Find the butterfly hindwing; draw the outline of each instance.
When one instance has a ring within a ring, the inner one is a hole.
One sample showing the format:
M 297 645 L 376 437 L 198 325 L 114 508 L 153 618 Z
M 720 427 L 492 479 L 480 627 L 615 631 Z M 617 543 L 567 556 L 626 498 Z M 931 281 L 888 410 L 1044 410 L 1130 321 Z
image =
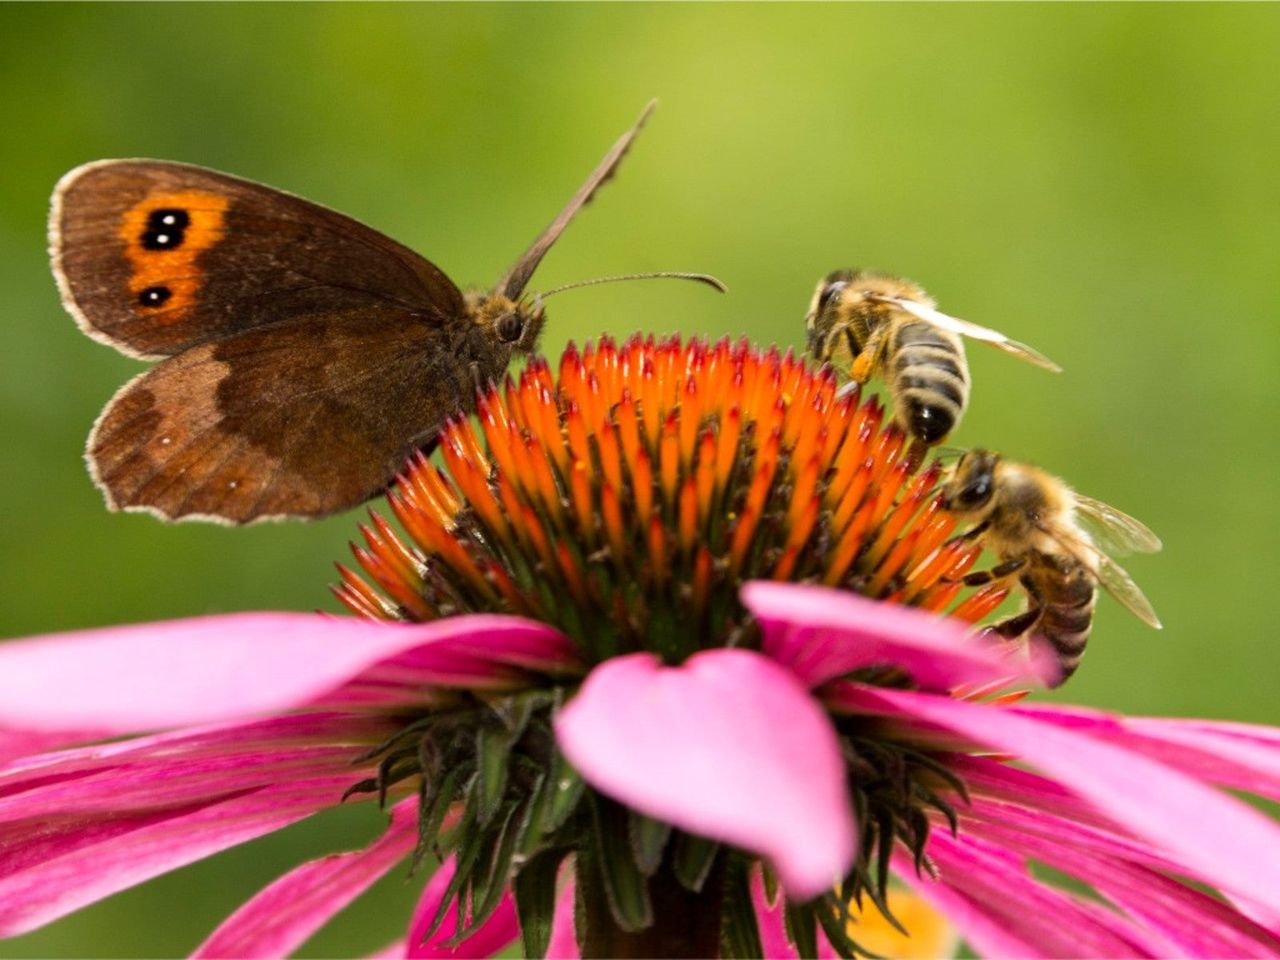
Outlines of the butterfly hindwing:
M 451 329 L 425 323 L 404 310 L 329 312 L 242 333 L 194 347 L 163 361 L 125 386 L 103 412 L 90 436 L 87 452 L 92 474 L 115 508 L 146 510 L 167 519 L 196 517 L 241 523 L 264 518 L 323 515 L 356 505 L 386 487 L 412 451 L 429 443 L 435 431 L 472 387 L 473 371 L 456 361 Z M 408 424 L 421 424 L 423 432 L 414 434 Z

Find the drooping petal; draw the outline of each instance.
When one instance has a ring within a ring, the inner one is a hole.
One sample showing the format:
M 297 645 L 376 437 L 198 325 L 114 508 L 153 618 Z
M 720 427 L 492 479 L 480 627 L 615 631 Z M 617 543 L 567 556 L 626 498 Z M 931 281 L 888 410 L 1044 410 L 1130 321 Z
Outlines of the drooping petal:
M 289 825 L 335 803 L 350 780 L 350 774 L 308 782 L 286 783 L 215 802 L 116 817 L 46 819 L 38 816 L 0 826 L 0 935 L 10 936 L 27 932 L 95 901 L 166 872 Z
M 954 924 L 966 941 L 984 958 L 1034 958 L 1046 955 L 1026 932 L 1010 927 L 999 913 L 988 908 L 984 902 L 965 893 L 962 887 L 934 881 L 926 877 L 917 876 L 909 860 L 895 858 L 896 874 Z
M 1112 857 L 1153 869 L 1176 872 L 1179 866 L 1149 844 L 1115 828 L 1079 822 L 1046 810 L 981 795 L 970 784 L 971 802 L 961 807 L 961 819 L 966 829 L 984 835 L 990 825 L 1009 828 L 1071 846 L 1095 856 Z
M 424 940 L 424 935 L 435 916 L 455 872 L 455 858 L 451 855 L 437 869 L 427 884 L 414 912 L 406 942 L 406 958 L 468 958 L 489 957 L 513 943 L 521 935 L 514 900 L 509 890 L 504 892 L 502 900 L 493 914 L 476 930 L 454 947 L 448 944 L 457 932 L 457 918 L 455 906 L 450 906 L 440 925 L 430 938 Z
M 676 669 L 664 667 L 649 653 L 611 659 L 595 669 L 556 720 L 556 736 L 566 756 L 588 782 L 631 808 L 696 834 L 724 841 L 769 856 L 792 895 L 807 898 L 825 890 L 849 867 L 853 853 L 853 821 L 843 762 L 835 731 L 822 709 L 790 672 L 763 656 L 744 650 L 720 649 L 698 653 Z
M 68 744 L 104 738 L 108 734 L 99 730 L 69 730 L 53 732 L 34 732 L 26 730 L 0 730 L 0 767 L 20 758 L 47 751 L 55 750 Z
M 216 722 L 296 708 L 316 700 L 400 654 L 411 654 L 400 668 L 411 670 L 416 679 L 437 669 L 447 678 L 452 672 L 497 674 L 534 663 L 565 670 L 577 661 L 571 642 L 549 626 L 506 616 L 455 617 L 426 624 L 391 624 L 310 614 L 260 613 L 217 616 L 54 635 L 0 644 L 0 725 L 28 731 L 92 730 L 112 734 Z
M 780 892 L 773 903 L 770 903 L 765 886 L 761 867 L 757 865 L 751 871 L 750 890 L 764 957 L 773 958 L 777 960 L 792 960 L 798 956 L 797 950 L 787 937 L 785 925 L 785 902 Z
M 1099 914 L 1087 908 L 1082 900 L 1036 881 L 1020 859 L 1009 857 L 1004 850 L 962 833 L 957 839 L 940 829 L 932 832 L 927 850 L 939 874 L 938 880 L 917 876 L 908 857 L 894 858 L 897 876 L 946 914 L 981 955 L 991 957 L 1115 957 L 1156 956 L 1152 941 L 1117 914 Z
M 1001 707 L 971 703 L 920 693 L 869 688 L 845 683 L 828 700 L 835 705 L 895 715 L 900 723 L 909 719 L 950 730 L 992 748 L 1013 754 L 1059 780 L 1066 787 L 1089 801 L 1100 812 L 1158 848 L 1193 877 L 1273 911 L 1280 900 L 1280 827 L 1252 808 L 1139 753 L 1069 729 Z
M 546 956 L 546 960 L 579 960 L 581 953 L 576 937 L 575 918 L 576 876 L 570 871 L 567 881 L 557 896 Z
M 1186 873 L 1182 865 L 1171 860 L 1159 845 L 1145 841 L 1120 828 L 1086 800 L 1073 794 L 1057 782 L 988 757 L 951 755 L 946 763 L 968 786 L 973 802 L 962 809 L 966 830 L 982 832 L 990 822 L 1095 852 L 1119 857 L 1131 862 L 1171 874 Z M 1280 910 L 1269 909 L 1255 901 L 1245 901 L 1231 897 L 1242 914 L 1268 931 L 1273 937 L 1280 938 Z M 1127 744 L 1138 747 L 1143 754 L 1165 760 L 1165 756 L 1130 738 Z M 1212 779 L 1201 769 L 1180 756 L 1178 767 Z M 1211 769 L 1221 769 L 1221 765 L 1205 758 Z M 1244 922 L 1244 928 L 1252 930 L 1254 925 Z M 1231 782 L 1226 776 L 1220 782 Z
M 417 796 L 405 799 L 392 808 L 388 829 L 372 844 L 363 850 L 333 855 L 304 864 L 276 880 L 228 917 L 192 955 L 196 957 L 230 957 L 249 958 L 287 956 L 409 853 L 417 841 Z
M 1253 725 L 1172 718 L 1126 717 L 1081 707 L 1046 704 L 1023 704 L 1011 709 L 1022 715 L 1035 717 L 1134 749 L 1147 756 L 1208 781 L 1280 801 L 1280 736 L 1267 728 Z
M 862 668 L 888 665 L 906 670 L 924 689 L 944 691 L 962 684 L 980 684 L 1002 679 L 1039 683 L 1053 676 L 1044 658 L 1011 657 L 1009 647 L 975 640 L 958 621 L 897 605 L 869 600 L 848 592 L 797 584 L 755 581 L 742 587 L 742 601 L 754 613 L 763 630 L 763 652 L 794 672 L 807 686 L 813 686 Z
M 369 746 L 382 740 L 394 726 L 386 717 L 333 714 L 295 714 L 244 723 L 177 731 L 22 758 L 0 768 L 0 823 L 34 816 L 116 814 L 193 803 L 289 780 L 311 779 L 326 774 L 344 773 L 357 780 L 361 772 L 351 766 L 354 759 Z
M 1133 917 L 1140 918 L 1150 935 L 1157 954 L 1205 957 L 1280 957 L 1280 940 L 1221 901 L 1177 881 L 1159 871 L 1098 850 L 1096 846 L 1077 844 L 1071 835 L 1047 837 L 1017 828 L 1012 822 L 991 821 L 979 826 L 966 822 L 965 835 L 990 841 L 1007 849 L 1014 850 L 1082 880 Z

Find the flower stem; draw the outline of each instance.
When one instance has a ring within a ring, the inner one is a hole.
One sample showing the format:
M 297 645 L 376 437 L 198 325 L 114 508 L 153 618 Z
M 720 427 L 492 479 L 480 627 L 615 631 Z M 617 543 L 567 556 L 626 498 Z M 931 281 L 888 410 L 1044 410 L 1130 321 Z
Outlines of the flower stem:
M 676 877 L 669 855 L 646 885 L 654 916 L 652 924 L 639 931 L 625 931 L 617 925 L 606 894 L 604 877 L 596 855 L 580 851 L 578 858 L 578 903 L 580 922 L 581 952 L 582 958 L 677 958 L 718 957 L 720 953 L 722 912 L 726 874 L 724 854 L 717 856 L 699 891 L 688 890 Z

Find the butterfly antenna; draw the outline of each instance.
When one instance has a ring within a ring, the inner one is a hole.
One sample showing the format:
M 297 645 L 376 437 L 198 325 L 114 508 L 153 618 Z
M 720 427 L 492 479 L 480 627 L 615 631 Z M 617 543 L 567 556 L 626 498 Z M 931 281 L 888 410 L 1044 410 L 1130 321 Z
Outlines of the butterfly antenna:
M 688 280 L 705 284 L 722 293 L 727 293 L 727 286 L 715 277 L 707 274 L 686 272 L 661 271 L 655 272 L 609 276 L 571 283 L 541 293 L 541 299 L 572 289 L 606 283 L 622 281 L 658 279 L 675 279 Z

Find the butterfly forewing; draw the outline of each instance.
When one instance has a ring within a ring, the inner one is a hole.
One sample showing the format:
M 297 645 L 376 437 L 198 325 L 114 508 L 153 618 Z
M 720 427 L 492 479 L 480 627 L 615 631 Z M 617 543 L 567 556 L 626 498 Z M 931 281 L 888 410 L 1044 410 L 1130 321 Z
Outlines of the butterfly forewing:
M 65 302 L 87 332 L 131 354 L 147 357 L 172 355 L 188 347 L 264 325 L 322 313 L 389 307 L 439 319 L 462 316 L 466 309 L 459 289 L 433 264 L 375 230 L 327 208 L 265 186 L 198 167 L 162 161 L 122 160 L 87 164 L 67 174 L 56 188 L 50 224 L 51 254 Z

